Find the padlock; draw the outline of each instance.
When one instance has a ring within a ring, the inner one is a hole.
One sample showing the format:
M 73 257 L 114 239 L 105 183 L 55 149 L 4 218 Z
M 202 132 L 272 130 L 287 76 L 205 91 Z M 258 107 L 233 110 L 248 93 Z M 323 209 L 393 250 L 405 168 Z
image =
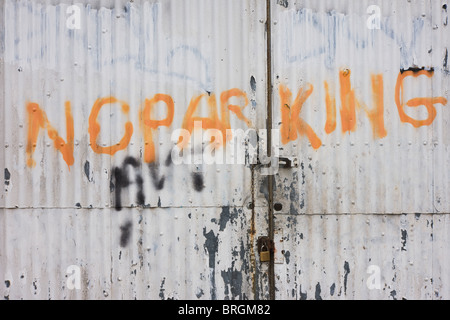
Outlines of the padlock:
M 261 248 L 260 255 L 260 261 L 262 262 L 266 262 L 270 261 L 270 252 L 265 244 L 263 244 Z

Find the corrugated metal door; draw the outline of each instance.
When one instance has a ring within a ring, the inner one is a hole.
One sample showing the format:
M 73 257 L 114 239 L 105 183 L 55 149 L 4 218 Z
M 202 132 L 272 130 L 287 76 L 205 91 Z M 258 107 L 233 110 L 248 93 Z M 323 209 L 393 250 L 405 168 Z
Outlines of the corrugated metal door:
M 450 201 L 448 172 L 450 163 L 449 130 L 450 110 L 447 103 L 449 84 L 448 52 L 449 40 L 447 1 L 287 1 L 271 0 L 273 127 L 281 130 L 282 156 L 298 158 L 298 168 L 280 170 L 274 181 L 274 235 L 277 249 L 275 265 L 276 297 L 283 299 L 363 299 L 368 298 L 391 299 L 449 298 L 449 223 Z
M 223 133 L 228 129 L 264 128 L 266 123 L 266 3 L 257 0 L 209 1 L 133 1 L 117 0 L 85 1 L 5 0 L 0 3 L 1 15 L 1 165 L 5 173 L 1 201 L 0 273 L 2 298 L 11 299 L 103 299 L 262 299 L 268 297 L 267 264 L 260 264 L 255 248 L 257 238 L 268 233 L 267 202 L 256 195 L 254 166 L 239 162 L 207 165 L 195 158 L 190 163 L 175 164 L 172 153 L 178 141 L 175 131 L 183 128 L 201 139 L 192 138 L 192 150 L 200 148 L 200 156 L 211 139 L 204 135 L 206 130 L 196 130 L 195 121 L 202 121 L 203 129 L 215 129 Z M 231 140 L 227 140 L 225 149 L 231 152 Z M 80 282 L 74 280 L 77 271 L 82 274 Z
M 353 299 L 450 298 L 449 240 L 450 228 L 448 90 L 449 86 L 447 1 L 423 0 L 419 1 L 249 0 L 211 1 L 141 0 L 58 1 L 5 0 L 0 2 L 0 71 L 1 91 L 0 167 L 4 169 L 4 187 L 0 199 L 0 288 L 4 299 L 145 299 Z M 249 148 L 255 140 L 235 140 L 249 129 L 263 129 L 257 137 L 263 151 L 274 148 L 283 162 L 272 172 L 263 164 L 239 158 L 239 150 Z M 261 236 L 273 237 L 276 246 L 272 262 L 260 263 L 256 240 Z M 222 140 L 219 150 L 226 151 L 225 164 L 204 162 L 209 146 Z M 191 145 L 179 145 L 182 132 L 192 134 Z M 195 156 L 189 161 L 184 159 L 190 149 Z M 228 135 L 226 129 L 242 130 Z

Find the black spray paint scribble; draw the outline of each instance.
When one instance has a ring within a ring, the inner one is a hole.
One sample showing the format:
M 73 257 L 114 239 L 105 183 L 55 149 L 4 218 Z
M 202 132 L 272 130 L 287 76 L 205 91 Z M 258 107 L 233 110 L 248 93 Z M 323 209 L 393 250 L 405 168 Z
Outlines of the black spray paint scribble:
M 131 221 L 127 221 L 125 224 L 120 227 L 121 232 L 120 241 L 120 246 L 122 247 L 126 247 L 128 244 L 131 237 L 132 227 L 132 223 Z
M 138 206 L 145 206 L 144 181 L 142 174 L 142 167 L 143 165 L 140 160 L 132 157 L 127 157 L 124 161 L 121 166 L 112 168 L 112 179 L 110 185 L 111 192 L 114 192 L 115 208 L 119 212 L 122 208 L 122 192 L 133 184 L 137 186 L 138 190 L 136 196 L 136 202 Z M 158 191 L 164 189 L 166 179 L 165 175 L 160 174 L 160 166 L 154 163 L 152 163 L 147 165 L 150 172 L 150 178 L 154 187 Z M 200 192 L 204 190 L 204 178 L 202 173 L 192 173 L 192 187 L 196 192 Z M 164 164 L 167 167 L 171 167 L 172 163 L 170 153 Z M 162 206 L 160 200 L 158 202 L 158 206 Z M 134 178 L 132 178 L 132 173 L 134 173 Z

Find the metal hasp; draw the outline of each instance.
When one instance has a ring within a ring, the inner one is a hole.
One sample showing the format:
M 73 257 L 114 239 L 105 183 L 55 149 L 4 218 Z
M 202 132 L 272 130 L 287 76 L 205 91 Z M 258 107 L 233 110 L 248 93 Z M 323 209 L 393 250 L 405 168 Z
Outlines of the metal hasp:
M 279 160 L 279 167 L 282 168 L 297 168 L 298 166 L 298 158 L 296 157 L 279 157 L 278 162 Z

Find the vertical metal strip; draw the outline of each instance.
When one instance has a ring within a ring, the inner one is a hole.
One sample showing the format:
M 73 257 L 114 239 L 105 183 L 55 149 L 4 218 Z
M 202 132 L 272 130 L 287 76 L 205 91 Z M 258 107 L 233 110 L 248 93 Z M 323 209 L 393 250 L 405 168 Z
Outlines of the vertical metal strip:
M 266 0 L 266 12 L 267 18 L 266 22 L 267 50 L 266 60 L 267 64 L 267 117 L 266 121 L 267 137 L 267 155 L 271 156 L 272 146 L 272 74 L 272 46 L 271 39 L 272 35 L 271 28 L 271 0 Z M 272 241 L 274 238 L 274 226 L 273 203 L 273 176 L 269 176 L 268 179 L 268 235 Z M 269 282 L 269 296 L 271 300 L 275 300 L 275 283 L 274 260 L 273 252 L 271 254 L 271 258 L 269 264 L 268 274 Z

